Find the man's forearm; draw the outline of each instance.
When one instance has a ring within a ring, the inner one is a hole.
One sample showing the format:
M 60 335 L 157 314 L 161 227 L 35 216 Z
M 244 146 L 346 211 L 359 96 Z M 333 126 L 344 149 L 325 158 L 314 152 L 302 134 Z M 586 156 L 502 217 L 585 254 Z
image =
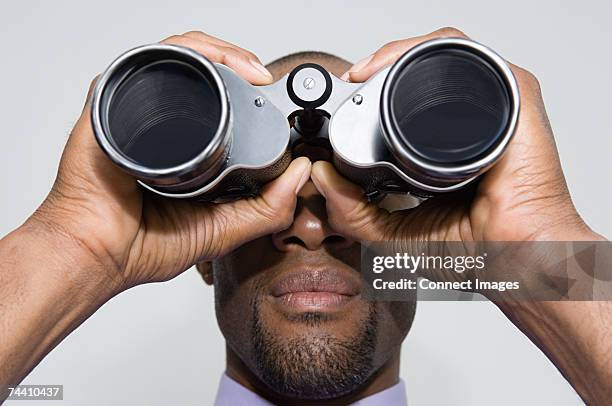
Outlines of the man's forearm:
M 529 337 L 552 361 L 588 405 L 607 405 L 612 397 L 612 302 L 598 301 L 564 302 L 535 302 L 521 302 L 513 304 L 504 303 L 499 306 L 515 325 Z
M 581 301 L 550 301 L 536 300 L 498 301 L 498 306 L 520 330 L 524 333 L 546 354 L 584 400 L 590 405 L 607 405 L 612 397 L 612 301 L 589 301 L 583 295 L 592 289 L 594 280 L 583 270 L 578 272 L 576 267 L 571 274 L 575 281 L 575 288 L 580 291 L 572 293 Z M 589 230 L 570 233 L 566 232 L 557 234 L 554 238 L 558 241 L 606 241 L 603 237 Z M 594 260 L 591 266 L 604 266 L 606 275 L 612 269 L 611 256 L 606 253 L 599 262 Z M 600 289 L 612 289 L 612 283 L 601 281 Z M 549 269 L 542 269 L 538 274 L 546 274 Z M 608 298 L 610 294 L 606 292 L 602 298 Z M 580 290 L 582 285 L 587 286 L 587 290 Z M 593 268 L 591 274 L 597 273 Z M 544 263 L 540 266 L 546 267 Z
M 7 396 L 7 387 L 17 385 L 44 356 L 66 336 L 110 298 L 114 287 L 110 285 L 101 265 L 88 255 L 86 251 L 73 242 L 69 241 L 58 233 L 28 223 L 0 240 L 0 401 Z
M 612 396 L 612 302 L 600 300 L 560 301 L 549 301 L 537 300 L 531 301 L 519 300 L 517 301 L 501 301 L 497 303 L 500 308 L 518 328 L 530 338 L 550 359 L 588 405 L 608 405 Z M 606 241 L 605 238 L 585 227 L 575 232 L 564 231 L 556 234 L 553 238 L 558 241 Z M 584 271 L 572 273 L 571 277 L 575 279 L 577 289 L 584 285 L 592 289 L 593 281 Z M 606 275 L 612 270 L 611 256 L 606 253 L 600 261 L 593 261 L 592 266 L 604 266 Z M 612 289 L 612 282 L 601 281 L 600 289 Z M 580 291 L 576 294 L 579 299 L 587 299 L 582 296 L 587 291 Z M 603 297 L 610 297 L 607 291 Z M 546 273 L 548 268 L 539 272 Z

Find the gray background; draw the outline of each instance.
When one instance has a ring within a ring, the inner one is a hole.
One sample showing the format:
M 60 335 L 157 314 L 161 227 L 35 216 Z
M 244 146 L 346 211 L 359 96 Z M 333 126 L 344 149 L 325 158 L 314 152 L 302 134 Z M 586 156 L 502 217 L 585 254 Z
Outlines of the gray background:
M 606 235 L 612 235 L 612 216 L 607 212 L 612 199 L 609 177 L 612 172 L 609 96 L 612 92 L 610 45 L 610 3 L 602 1 L 424 1 L 231 1 L 177 0 L 170 2 L 132 1 L 33 1 L 11 2 L 3 0 L 0 6 L 0 36 L 2 40 L 0 103 L 0 236 L 20 225 L 45 196 L 53 180 L 61 152 L 71 127 L 79 114 L 90 80 L 121 52 L 136 45 L 157 41 L 172 34 L 198 28 L 254 51 L 265 62 L 296 50 L 325 50 L 357 61 L 388 41 L 425 33 L 446 25 L 458 27 L 477 40 L 489 45 L 508 59 L 533 71 L 540 79 L 568 182 L 578 209 L 593 228 Z M 35 384 L 64 384 L 65 404 L 77 405 L 130 404 L 162 404 L 203 405 L 212 403 L 224 362 L 224 346 L 214 318 L 212 288 L 205 286 L 193 269 L 168 283 L 138 287 L 112 300 L 53 351 L 23 383 Z M 547 359 L 489 303 L 420 303 L 415 323 L 403 349 L 402 372 L 411 405 L 553 404 L 558 405 L 580 405 L 579 398 Z

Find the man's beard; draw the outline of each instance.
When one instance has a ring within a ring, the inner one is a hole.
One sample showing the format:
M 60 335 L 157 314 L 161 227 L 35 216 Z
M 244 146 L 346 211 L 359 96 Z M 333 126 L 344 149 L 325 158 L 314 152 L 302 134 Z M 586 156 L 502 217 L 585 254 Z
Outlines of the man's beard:
M 284 397 L 309 400 L 336 398 L 353 392 L 361 387 L 371 375 L 374 369 L 372 360 L 376 344 L 377 321 L 375 304 L 371 303 L 368 315 L 356 337 L 342 339 L 331 335 L 307 336 L 288 339 L 280 339 L 268 330 L 259 316 L 259 307 L 257 301 L 253 307 L 253 316 L 252 341 L 258 376 L 271 390 Z M 326 315 L 319 313 L 305 313 L 292 320 L 313 325 L 326 322 Z

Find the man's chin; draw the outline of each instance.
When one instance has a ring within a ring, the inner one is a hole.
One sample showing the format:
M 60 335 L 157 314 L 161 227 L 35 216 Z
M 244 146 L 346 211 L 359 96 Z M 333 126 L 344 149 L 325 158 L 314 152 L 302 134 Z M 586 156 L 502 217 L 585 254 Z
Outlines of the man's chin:
M 371 356 L 351 347 L 351 343 L 339 341 L 329 336 L 323 336 L 317 334 L 306 338 L 292 339 L 282 343 L 266 343 L 267 350 L 261 353 L 258 364 L 260 368 L 259 375 L 263 382 L 274 392 L 281 397 L 297 399 L 312 400 L 331 399 L 341 397 L 354 392 L 363 386 L 372 373 L 372 368 Z
M 273 316 L 283 318 L 275 320 L 265 316 L 259 311 L 254 316 L 255 321 L 252 333 L 256 371 L 252 371 L 275 393 L 282 398 L 317 400 L 338 398 L 354 392 L 363 386 L 373 372 L 373 359 L 376 343 L 376 321 L 375 308 L 369 306 L 364 317 L 357 317 L 343 318 L 334 312 L 302 312 Z

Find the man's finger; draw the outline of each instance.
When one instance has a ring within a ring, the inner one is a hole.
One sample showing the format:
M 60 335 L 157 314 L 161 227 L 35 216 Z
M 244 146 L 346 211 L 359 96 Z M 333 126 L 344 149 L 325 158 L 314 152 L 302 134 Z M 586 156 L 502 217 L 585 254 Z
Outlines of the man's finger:
M 270 72 L 262 65 L 257 61 L 249 58 L 247 54 L 240 51 L 235 48 L 217 45 L 207 42 L 184 36 L 173 36 L 162 41 L 162 43 L 186 47 L 191 49 L 201 54 L 213 62 L 223 64 L 231 68 L 240 76 L 254 85 L 263 85 L 272 83 L 273 78 Z
M 343 75 L 343 79 L 356 83 L 364 82 L 384 67 L 395 62 L 406 52 L 417 45 L 428 40 L 439 38 L 453 37 L 462 38 L 468 38 L 463 32 L 455 28 L 449 27 L 445 27 L 425 35 L 392 42 L 385 45 L 369 57 L 357 63 Z
M 245 54 L 250 59 L 260 62 L 259 58 L 254 54 L 248 50 L 229 42 L 216 37 L 210 35 L 201 31 L 190 31 L 183 34 L 183 36 L 190 37 L 200 41 L 208 42 L 214 45 L 233 48 Z
M 221 204 L 215 207 L 215 219 L 223 222 L 223 240 L 217 255 L 222 255 L 251 240 L 266 235 L 288 228 L 293 220 L 297 199 L 297 194 L 309 178 L 311 171 L 311 163 L 306 157 L 300 157 L 292 162 L 281 176 L 264 186 L 259 197 L 240 200 L 231 203 Z
M 341 176 L 329 162 L 320 161 L 313 164 L 311 175 L 313 182 L 321 194 L 325 197 L 329 223 L 335 230 L 352 239 L 361 240 L 377 241 L 385 238 L 387 221 L 390 213 L 367 201 L 361 188 Z

